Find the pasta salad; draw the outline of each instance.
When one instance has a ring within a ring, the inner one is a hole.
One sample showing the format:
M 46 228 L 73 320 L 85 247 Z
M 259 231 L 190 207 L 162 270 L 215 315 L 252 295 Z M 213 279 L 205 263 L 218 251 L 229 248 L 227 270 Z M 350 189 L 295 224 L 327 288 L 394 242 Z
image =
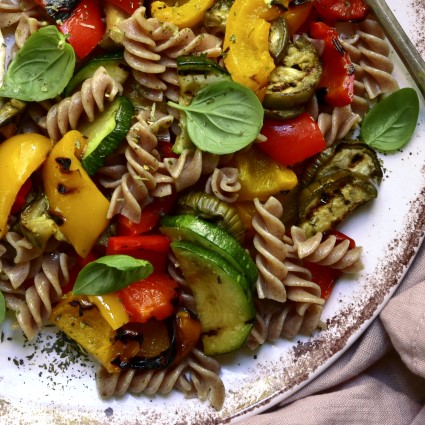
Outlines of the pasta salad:
M 282 338 L 292 339 L 301 334 L 309 336 L 327 326 L 321 319 L 323 307 L 340 275 L 362 270 L 362 250 L 355 242 L 355 235 L 345 235 L 336 229 L 353 211 L 377 198 L 383 175 L 382 162 L 376 151 L 395 151 L 408 143 L 417 123 L 420 102 L 414 89 L 400 88 L 392 73 L 390 47 L 381 28 L 363 1 L 339 1 L 189 0 L 184 3 L 86 0 L 61 2 L 1 0 L 0 9 L 1 50 L 0 125 L 0 320 L 11 313 L 29 341 L 49 323 L 58 327 L 99 364 L 96 380 L 100 396 L 106 398 L 131 393 L 167 393 L 173 390 L 208 401 L 216 410 L 222 407 L 226 393 L 220 372 L 219 356 L 248 346 L 252 350 Z

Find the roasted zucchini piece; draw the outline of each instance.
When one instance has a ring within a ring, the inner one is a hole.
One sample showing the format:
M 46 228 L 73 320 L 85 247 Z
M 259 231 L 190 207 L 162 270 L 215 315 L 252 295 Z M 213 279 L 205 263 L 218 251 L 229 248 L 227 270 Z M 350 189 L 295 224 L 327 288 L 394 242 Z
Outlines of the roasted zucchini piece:
M 377 155 L 374 149 L 359 140 L 345 140 L 333 145 L 322 152 L 316 158 L 305 171 L 301 181 L 303 186 L 309 185 L 314 179 L 321 178 L 326 175 L 331 174 L 339 170 L 344 169 L 364 175 L 370 178 L 374 182 L 379 185 L 383 176 L 381 165 Z
M 243 223 L 236 208 L 214 196 L 203 192 L 189 192 L 179 198 L 178 205 L 178 212 L 184 214 L 192 214 L 213 222 L 228 233 L 234 237 L 237 241 L 241 242 L 244 240 L 245 230 Z
M 298 226 L 305 231 L 307 236 L 311 236 L 318 232 L 324 232 L 330 230 L 336 226 L 359 206 L 377 197 L 377 191 L 376 187 L 369 178 L 361 174 L 345 170 L 340 170 L 316 180 L 311 184 L 302 190 L 299 199 L 299 219 Z
M 300 36 L 295 42 L 289 45 L 287 53 L 283 59 L 282 64 L 276 67 L 269 76 L 269 84 L 263 102 L 265 108 L 273 110 L 291 108 L 295 106 L 305 104 L 314 93 L 320 81 L 322 73 L 322 67 L 318 53 L 314 46 L 307 38 Z
M 269 51 L 274 59 L 276 64 L 279 64 L 286 55 L 290 40 L 289 32 L 287 23 L 283 15 L 273 21 L 271 24 L 269 35 Z
M 176 59 L 178 79 L 181 94 L 185 94 L 188 93 L 194 95 L 201 89 L 214 82 L 224 80 L 231 80 L 230 74 L 213 60 L 203 56 L 190 55 L 188 56 L 181 56 Z
M 220 31 L 224 33 L 226 28 L 227 20 L 230 10 L 235 0 L 217 0 L 213 6 L 204 14 L 204 26 L 207 28 L 213 28 Z
M 12 119 L 18 115 L 23 112 L 26 107 L 26 103 L 16 99 L 11 99 L 3 104 L 0 109 L 0 127 L 7 125 Z
M 26 207 L 21 214 L 18 223 L 17 228 L 33 246 L 44 249 L 49 239 L 53 237 L 59 241 L 65 241 L 66 239 L 60 230 L 59 227 L 51 217 L 48 212 L 49 205 L 46 196 L 41 196 L 37 198 Z

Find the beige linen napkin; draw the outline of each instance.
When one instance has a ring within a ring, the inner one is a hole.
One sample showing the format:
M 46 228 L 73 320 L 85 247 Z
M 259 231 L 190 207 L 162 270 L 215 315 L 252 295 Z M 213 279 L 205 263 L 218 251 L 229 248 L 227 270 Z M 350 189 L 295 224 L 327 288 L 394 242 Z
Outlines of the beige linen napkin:
M 241 422 L 244 425 L 308 425 L 333 424 L 356 425 L 425 425 L 425 244 L 423 244 L 413 264 L 393 297 L 384 308 L 380 315 L 354 345 L 338 360 L 329 368 L 312 382 L 288 399 L 269 411 Z

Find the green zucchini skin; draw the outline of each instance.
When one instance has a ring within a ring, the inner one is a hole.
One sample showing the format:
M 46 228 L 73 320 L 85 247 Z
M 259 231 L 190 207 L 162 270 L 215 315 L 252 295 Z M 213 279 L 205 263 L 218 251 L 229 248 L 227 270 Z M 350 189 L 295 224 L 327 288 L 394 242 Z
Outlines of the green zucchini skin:
M 171 246 L 185 278 L 186 282 L 191 289 L 195 299 L 197 312 L 202 328 L 202 340 L 205 354 L 213 356 L 230 352 L 236 350 L 242 346 L 251 332 L 256 312 L 249 284 L 241 274 L 219 255 L 195 244 L 184 241 L 173 241 Z
M 107 156 L 114 152 L 123 141 L 131 126 L 134 112 L 134 108 L 130 100 L 124 96 L 119 96 L 100 114 L 96 118 L 93 122 L 84 124 L 79 130 L 82 134 L 88 138 L 88 143 L 82 161 L 83 167 L 89 175 L 94 175 L 100 167 L 102 167 Z

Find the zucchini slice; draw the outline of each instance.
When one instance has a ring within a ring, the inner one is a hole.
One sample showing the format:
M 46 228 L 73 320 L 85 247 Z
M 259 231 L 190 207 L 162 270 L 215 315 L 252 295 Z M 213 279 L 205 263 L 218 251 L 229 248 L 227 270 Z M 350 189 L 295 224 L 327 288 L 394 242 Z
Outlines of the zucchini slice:
M 119 96 L 111 104 L 107 106 L 103 112 L 99 114 L 93 122 L 85 122 L 77 129 L 88 139 L 88 143 L 82 159 L 82 165 L 89 175 L 93 175 L 104 164 L 105 158 L 116 150 L 125 137 L 131 126 L 134 108 L 129 99 L 124 96 Z
M 311 236 L 318 232 L 325 232 L 337 226 L 343 219 L 354 211 L 359 206 L 377 197 L 377 190 L 375 186 L 369 178 L 362 174 L 343 169 L 316 180 L 311 184 L 302 190 L 299 199 L 299 219 L 298 226 L 304 230 L 307 236 Z
M 320 153 L 304 172 L 301 182 L 304 187 L 310 184 L 315 180 L 338 171 L 344 169 L 367 176 L 376 184 L 379 185 L 383 176 L 381 165 L 375 150 L 360 140 L 345 140 L 333 145 Z

